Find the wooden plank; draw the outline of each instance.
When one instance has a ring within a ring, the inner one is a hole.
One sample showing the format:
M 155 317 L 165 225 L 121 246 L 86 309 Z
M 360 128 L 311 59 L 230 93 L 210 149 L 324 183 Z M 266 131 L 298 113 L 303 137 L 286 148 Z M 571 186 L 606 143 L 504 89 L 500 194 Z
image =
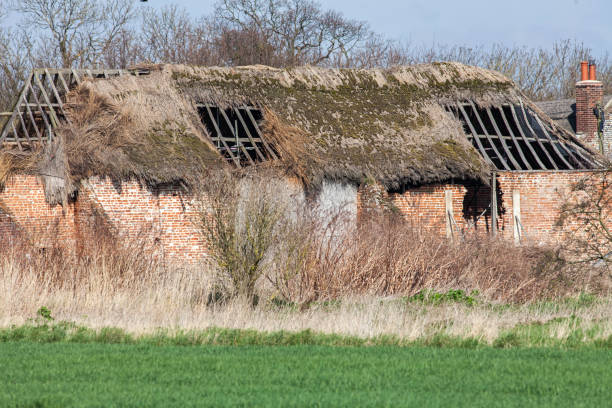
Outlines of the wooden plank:
M 69 119 L 64 109 L 62 101 L 51 76 L 51 75 L 46 68 L 45 70 L 46 76 L 47 81 L 54 96 L 55 97 L 63 116 L 65 120 L 69 123 L 70 123 Z
M 454 241 L 453 226 L 453 209 L 452 190 L 444 190 L 445 198 L 445 210 L 446 218 L 445 216 L 446 232 L 446 236 L 449 240 Z
M 25 82 L 23 87 L 18 97 L 13 110 L 9 119 L 5 124 L 3 129 L 0 132 L 0 146 L 6 137 L 9 128 L 9 124 L 15 120 L 15 116 L 19 105 L 24 98 L 28 88 L 31 84 L 32 74 L 30 74 Z
M 227 116 L 224 110 L 223 109 L 219 109 L 219 111 L 223 117 L 225 121 L 231 130 L 233 134 L 237 135 L 237 129 L 235 129 L 233 125 Z M 238 140 L 238 147 L 241 149 L 251 165 L 255 164 L 255 163 L 251 158 L 247 150 L 245 149 L 243 144 Z
M 268 152 L 273 158 L 274 160 L 278 159 L 277 155 L 275 153 L 268 144 L 265 139 L 262 132 L 261 131 L 257 122 L 251 112 L 252 107 L 246 107 L 246 112 L 254 127 L 254 128 L 261 139 L 264 146 Z
M 506 143 L 506 141 L 499 128 L 491 111 L 490 107 L 487 107 L 486 110 L 487 114 L 501 143 L 503 148 L 515 169 L 516 170 L 520 170 L 521 168 L 516 159 L 515 159 Z
M 573 166 L 566 160 L 561 152 L 555 144 L 551 136 L 548 132 L 545 127 L 540 120 L 537 115 L 534 114 L 534 116 L 538 125 L 543 132 L 545 136 L 550 142 L 551 146 L 552 144 L 553 149 L 565 165 L 570 169 L 574 169 L 574 166 Z M 571 156 L 575 159 L 573 155 Z
M 31 83 L 29 84 L 31 92 L 31 93 L 35 101 L 38 105 L 38 108 L 41 113 L 45 127 L 46 132 L 47 130 L 49 141 L 50 141 L 53 133 L 52 132 L 52 127 L 50 123 L 50 117 L 48 120 L 48 114 L 44 110 L 40 104 L 40 102 L 33 88 Z
M 528 142 L 524 132 L 521 126 L 515 111 L 514 106 L 510 105 L 510 109 L 512 113 L 517 129 L 518 129 L 521 136 L 528 148 L 534 158 L 540 167 L 540 169 L 545 170 L 546 168 L 533 148 L 529 142 Z
M 580 146 L 578 145 L 572 145 L 572 147 L 575 147 L 575 152 L 582 158 L 587 162 L 594 168 L 602 167 L 602 164 L 598 164 L 591 160 L 589 157 L 591 154 Z M 581 153 L 583 150 L 586 155 L 586 156 Z
M 27 140 L 28 144 L 32 145 L 31 144 L 31 139 L 24 120 L 23 119 L 22 113 L 20 110 L 18 113 L 19 120 L 25 136 Z
M 42 136 L 35 119 L 31 109 L 29 105 L 31 104 L 27 103 L 25 105 L 28 116 L 36 133 L 37 137 L 39 141 L 42 141 Z
M 59 72 L 58 71 L 57 76 L 64 89 L 65 95 L 66 95 L 70 92 L 70 88 L 65 80 L 63 76 L 63 73 Z M 68 75 L 70 75 L 69 73 Z
M 11 122 L 12 130 L 15 136 L 15 141 L 17 144 L 20 151 L 23 151 L 23 148 L 19 140 L 20 139 L 14 124 L 14 122 Z
M 223 137 L 211 137 L 211 140 L 216 141 L 218 140 L 219 141 L 223 140 L 232 142 L 238 140 L 241 142 L 250 143 L 251 141 L 251 139 L 242 137 L 243 138 L 235 138 L 227 137 L 221 136 Z M 258 138 L 254 139 L 252 140 L 258 141 L 262 141 Z
M 239 110 L 239 108 L 234 108 L 235 112 L 246 132 L 251 144 L 254 148 L 257 155 L 260 159 L 262 161 L 266 161 L 266 159 L 257 146 L 244 119 L 243 119 L 242 115 Z
M 42 96 L 48 106 L 50 110 L 51 116 L 50 114 L 51 122 L 51 123 L 54 128 L 58 126 L 59 124 L 59 119 L 51 103 L 48 95 L 44 88 L 44 87 L 38 76 L 39 75 L 34 75 L 34 80 L 40 89 L 41 93 Z
M 223 139 L 221 138 L 221 141 L 232 160 L 236 166 L 240 168 L 241 167 L 240 162 L 240 160 L 235 157 L 231 151 L 231 149 Z M 210 106 L 206 105 L 205 107 L 211 121 L 212 121 L 213 125 L 214 126 L 218 136 L 221 137 L 221 133 L 222 134 L 214 117 L 210 108 Z
M 526 169 L 533 170 L 529 162 L 526 158 L 511 127 L 506 117 L 505 113 L 503 109 L 503 104 L 499 109 L 503 120 L 517 151 L 518 151 L 519 155 Z M 510 107 L 511 111 L 512 109 L 511 105 Z M 524 169 L 524 167 L 520 168 Z
M 512 190 L 513 224 L 513 233 L 515 244 L 520 244 L 521 240 L 521 217 L 520 194 L 520 190 Z
M 484 124 L 479 115 L 478 110 L 474 103 L 470 99 L 470 105 L 478 122 L 486 137 L 490 145 L 493 149 L 497 157 L 501 162 L 505 169 L 506 170 L 511 170 L 507 163 L 498 150 L 490 136 Z
M 538 137 L 536 132 L 533 129 L 529 123 L 529 121 L 527 117 L 527 114 L 524 108 L 522 101 L 520 101 L 520 106 L 523 117 L 525 121 L 525 123 L 528 129 L 536 139 L 536 141 L 542 150 L 544 151 L 545 155 L 551 163 L 555 170 L 558 170 L 558 167 L 556 163 L 550 155 L 548 151 L 544 146 L 541 141 Z
M 477 135 L 477 133 L 472 123 L 470 122 L 469 117 L 465 111 L 465 110 L 462 105 L 458 103 L 457 105 L 460 111 L 464 118 L 464 119 L 473 135 Z M 488 154 L 486 152 L 481 142 L 480 143 L 480 138 L 476 137 L 473 139 L 476 141 L 477 147 L 480 151 L 484 159 L 494 166 L 495 166 Z
M 82 82 L 77 73 L 74 69 L 71 69 L 71 72 L 78 86 L 79 84 L 80 86 L 81 82 Z
M 497 235 L 497 222 L 498 214 L 497 191 L 497 186 L 496 173 L 492 171 L 491 184 L 491 226 L 493 238 Z

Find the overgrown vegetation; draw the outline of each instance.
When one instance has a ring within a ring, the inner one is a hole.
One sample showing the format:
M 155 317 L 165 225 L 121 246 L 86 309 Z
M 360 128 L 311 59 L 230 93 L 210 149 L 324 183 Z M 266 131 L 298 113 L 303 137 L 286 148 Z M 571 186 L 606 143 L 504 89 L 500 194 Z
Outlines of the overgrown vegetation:
M 612 191 L 610 169 L 590 174 L 571 185 L 569 191 L 564 193 L 564 201 L 557 224 L 566 231 L 563 236 L 563 251 L 568 259 L 587 268 L 591 274 L 612 276 L 610 269 L 612 258 Z

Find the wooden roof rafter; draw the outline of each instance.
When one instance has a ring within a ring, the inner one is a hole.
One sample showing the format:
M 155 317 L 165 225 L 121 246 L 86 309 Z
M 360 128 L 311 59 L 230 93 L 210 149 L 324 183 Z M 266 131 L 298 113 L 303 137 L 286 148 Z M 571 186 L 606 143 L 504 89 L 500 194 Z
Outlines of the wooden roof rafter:
M 69 121 L 66 112 L 66 96 L 74 87 L 82 83 L 83 78 L 98 79 L 130 74 L 135 75 L 149 74 L 149 70 L 101 70 L 57 69 L 44 68 L 33 70 L 26 79 L 11 111 L 7 112 L 0 112 L 0 148 L 12 147 L 22 151 L 31 149 L 35 145 L 53 140 L 57 128 L 62 121 Z
M 261 114 L 260 110 L 251 106 L 240 106 L 224 109 L 212 105 L 199 103 L 195 105 L 200 111 L 201 117 L 210 135 L 210 139 L 222 155 L 239 168 L 245 165 L 250 165 L 269 160 L 274 160 L 278 158 L 276 153 L 265 139 L 259 125 L 258 120 L 255 119 L 254 112 Z
M 558 131 L 520 101 L 515 105 L 504 105 L 496 107 L 480 107 L 471 101 L 458 102 L 453 106 L 447 107 L 447 111 L 452 112 L 457 118 L 463 122 L 468 138 L 486 161 L 492 163 L 497 170 L 508 171 L 533 170 L 568 170 L 591 169 L 601 167 L 597 159 L 589 152 L 570 138 L 559 135 Z M 509 116 L 504 110 L 510 111 Z

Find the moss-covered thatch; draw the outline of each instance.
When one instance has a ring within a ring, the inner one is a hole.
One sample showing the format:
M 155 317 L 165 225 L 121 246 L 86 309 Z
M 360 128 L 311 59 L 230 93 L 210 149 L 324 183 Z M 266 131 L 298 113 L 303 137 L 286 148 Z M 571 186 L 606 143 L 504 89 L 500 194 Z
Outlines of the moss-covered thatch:
M 150 74 L 142 76 L 126 75 L 114 78 L 85 81 L 67 96 L 69 122 L 57 129 L 57 139 L 38 154 L 36 171 L 45 177 L 50 200 L 59 201 L 75 188 L 79 180 L 95 175 L 120 179 L 135 178 L 151 184 L 180 182 L 188 186 L 206 177 L 207 172 L 227 164 L 211 143 L 197 110 L 196 104 L 216 105 L 223 108 L 250 105 L 260 108 L 265 114 L 263 129 L 265 138 L 275 145 L 282 158 L 277 162 L 261 164 L 266 168 L 274 167 L 296 175 L 306 183 L 315 186 L 325 178 L 359 184 L 366 179 L 374 179 L 391 189 L 410 184 L 487 179 L 489 167 L 466 138 L 461 123 L 445 111 L 444 105 L 469 99 L 482 106 L 517 102 L 521 94 L 510 80 L 495 72 L 454 63 L 435 63 L 387 70 L 357 70 L 308 67 L 278 69 L 262 66 L 227 68 L 211 68 L 165 65 L 150 67 Z

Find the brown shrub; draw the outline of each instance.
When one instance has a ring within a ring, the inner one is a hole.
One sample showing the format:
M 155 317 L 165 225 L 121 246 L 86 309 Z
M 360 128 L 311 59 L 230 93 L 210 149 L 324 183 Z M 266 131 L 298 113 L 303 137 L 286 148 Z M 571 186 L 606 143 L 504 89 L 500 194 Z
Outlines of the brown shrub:
M 561 296 L 582 291 L 587 283 L 587 274 L 580 270 L 572 269 L 559 257 L 556 248 L 517 246 L 508 241 L 481 236 L 472 236 L 454 244 L 438 234 L 415 228 L 398 216 L 388 214 L 362 223 L 353 231 L 339 233 L 333 223 L 321 228 L 310 221 L 290 232 L 295 236 L 285 238 L 284 242 L 302 243 L 291 248 L 292 255 L 284 257 L 286 264 L 279 265 L 268 278 L 280 295 L 291 301 L 302 303 L 339 298 L 352 295 L 412 295 L 425 289 L 442 290 L 452 289 L 477 290 L 487 299 L 498 301 L 529 301 L 542 298 Z
M 128 238 L 116 233 L 106 222 L 103 216 L 94 213 L 88 222 L 82 225 L 76 248 L 58 240 L 54 241 L 48 246 L 42 247 L 31 238 L 44 235 L 35 231 L 27 232 L 16 229 L 10 233 L 0 236 L 0 264 L 11 265 L 12 269 L 20 271 L 21 275 L 35 276 L 36 282 L 51 290 L 73 290 L 77 287 L 86 287 L 91 284 L 92 279 L 104 278 L 108 284 L 118 288 L 125 288 L 136 285 L 144 278 L 151 275 L 151 271 L 163 269 L 163 258 L 157 253 L 154 235 L 146 231 L 134 235 L 138 238 Z M 46 236 L 50 231 L 45 231 Z

